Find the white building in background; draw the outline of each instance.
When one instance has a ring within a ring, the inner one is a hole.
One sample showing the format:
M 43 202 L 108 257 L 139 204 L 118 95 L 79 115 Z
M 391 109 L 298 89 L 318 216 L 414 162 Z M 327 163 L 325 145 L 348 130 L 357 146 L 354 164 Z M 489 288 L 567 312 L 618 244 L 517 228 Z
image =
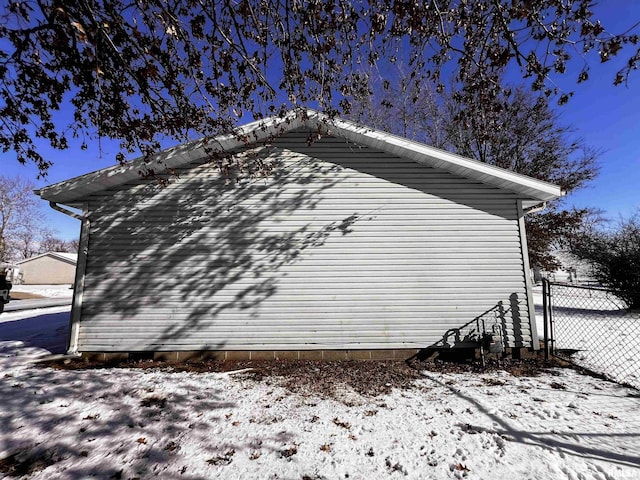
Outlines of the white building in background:
M 49 252 L 15 263 L 20 272 L 20 283 L 25 284 L 70 284 L 74 283 L 77 260 L 77 254 L 73 253 L 59 252 Z

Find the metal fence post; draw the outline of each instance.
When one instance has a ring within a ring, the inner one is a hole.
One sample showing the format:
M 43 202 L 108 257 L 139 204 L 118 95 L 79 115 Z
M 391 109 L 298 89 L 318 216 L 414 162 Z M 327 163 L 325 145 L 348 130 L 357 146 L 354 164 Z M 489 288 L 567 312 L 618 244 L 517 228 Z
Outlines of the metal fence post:
M 548 285 L 548 281 L 545 277 L 542 280 L 543 310 L 543 320 L 544 342 L 544 356 L 545 360 L 549 360 L 549 335 L 548 320 L 549 322 L 548 314 L 547 291 Z
M 555 339 L 555 334 L 553 308 L 552 287 L 551 289 L 552 283 L 547 281 L 547 306 L 548 324 L 549 334 L 550 354 L 556 356 Z

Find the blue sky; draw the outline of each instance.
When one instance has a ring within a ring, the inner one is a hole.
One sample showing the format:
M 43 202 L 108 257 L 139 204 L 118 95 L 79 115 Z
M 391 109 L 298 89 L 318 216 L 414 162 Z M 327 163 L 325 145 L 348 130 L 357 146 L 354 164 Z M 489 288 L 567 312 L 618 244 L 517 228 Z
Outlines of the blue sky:
M 575 92 L 574 96 L 567 105 L 557 108 L 562 124 L 574 126 L 577 136 L 582 137 L 587 145 L 602 151 L 599 158 L 600 176 L 589 186 L 564 199 L 567 206 L 598 208 L 604 210 L 607 218 L 614 220 L 621 216 L 628 217 L 640 209 L 640 71 L 631 76 L 628 85 L 614 87 L 612 83 L 615 71 L 625 61 L 623 56 L 602 65 L 592 61 L 589 81 L 579 85 L 574 82 L 579 70 L 569 73 L 558 82 L 561 87 Z M 91 143 L 88 150 L 83 151 L 79 149 L 80 142 L 73 144 L 71 149 L 62 152 L 43 148 L 41 153 L 53 162 L 47 178 L 38 180 L 35 166 L 18 164 L 13 153 L 0 154 L 3 176 L 20 176 L 31 180 L 40 187 L 113 165 L 118 143 L 103 140 L 99 145 L 97 141 Z M 640 0 L 614 0 L 605 2 L 596 11 L 609 31 L 621 31 L 640 19 Z M 78 238 L 79 222 L 50 209 L 46 203 L 42 202 L 48 225 L 64 239 Z
M 623 56 L 604 64 L 592 62 L 589 81 L 567 86 L 575 91 L 574 98 L 565 106 L 558 108 L 563 123 L 574 126 L 577 135 L 583 138 L 588 145 L 602 151 L 599 157 L 600 174 L 590 186 L 576 192 L 565 200 L 567 204 L 579 207 L 594 207 L 604 209 L 606 217 L 614 221 L 621 217 L 628 217 L 640 210 L 640 72 L 635 72 L 630 78 L 628 85 L 612 86 L 613 73 L 626 62 Z M 640 0 L 612 0 L 603 3 L 596 11 L 603 24 L 609 31 L 620 32 L 640 20 Z M 576 75 L 570 75 L 562 81 L 569 82 Z

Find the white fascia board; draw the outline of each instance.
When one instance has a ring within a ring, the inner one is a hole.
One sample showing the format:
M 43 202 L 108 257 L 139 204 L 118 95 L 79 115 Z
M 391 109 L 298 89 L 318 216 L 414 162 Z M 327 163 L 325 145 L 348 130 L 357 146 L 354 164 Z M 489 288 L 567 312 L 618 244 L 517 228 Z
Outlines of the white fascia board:
M 45 187 L 35 191 L 41 198 L 55 202 L 71 204 L 92 194 L 139 179 L 141 170 L 157 169 L 159 173 L 167 169 L 177 168 L 203 158 L 208 155 L 207 148 L 214 152 L 221 152 L 232 151 L 252 143 L 262 141 L 288 130 L 303 126 L 299 112 L 291 112 L 283 117 L 274 117 L 258 120 L 238 128 L 234 132 L 209 139 L 200 139 L 167 149 L 157 154 L 151 162 L 146 162 L 142 156 L 124 164 L 106 168 Z
M 353 142 L 358 143 L 396 155 L 411 159 L 419 163 L 436 168 L 440 168 L 455 174 L 485 183 L 512 190 L 527 197 L 542 201 L 548 201 L 562 196 L 562 189 L 556 185 L 519 174 L 491 165 L 467 158 L 394 135 L 376 130 L 348 121 L 337 119 L 331 119 L 317 112 L 308 111 L 309 122 L 314 122 L 310 127 L 315 128 L 322 126 L 335 129 L 335 133 Z

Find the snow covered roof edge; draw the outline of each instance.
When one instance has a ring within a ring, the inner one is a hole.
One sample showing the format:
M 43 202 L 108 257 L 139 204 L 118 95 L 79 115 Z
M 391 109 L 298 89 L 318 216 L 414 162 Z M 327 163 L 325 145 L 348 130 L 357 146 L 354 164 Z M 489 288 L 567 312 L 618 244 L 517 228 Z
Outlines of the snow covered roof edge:
M 411 159 L 418 163 L 437 168 L 484 183 L 512 191 L 529 200 L 534 200 L 533 204 L 551 200 L 560 197 L 563 193 L 559 186 L 461 156 L 346 120 L 331 118 L 314 110 L 293 110 L 283 117 L 273 117 L 252 122 L 231 133 L 218 136 L 208 141 L 201 139 L 164 150 L 157 155 L 154 162 L 148 163 L 141 157 L 121 165 L 110 167 L 48 186 L 35 192 L 45 200 L 72 205 L 92 194 L 138 179 L 142 170 L 156 166 L 167 168 L 177 168 L 207 156 L 205 148 L 209 146 L 218 151 L 230 151 L 303 126 L 323 129 L 329 133 L 359 144 L 384 151 L 391 154 Z

